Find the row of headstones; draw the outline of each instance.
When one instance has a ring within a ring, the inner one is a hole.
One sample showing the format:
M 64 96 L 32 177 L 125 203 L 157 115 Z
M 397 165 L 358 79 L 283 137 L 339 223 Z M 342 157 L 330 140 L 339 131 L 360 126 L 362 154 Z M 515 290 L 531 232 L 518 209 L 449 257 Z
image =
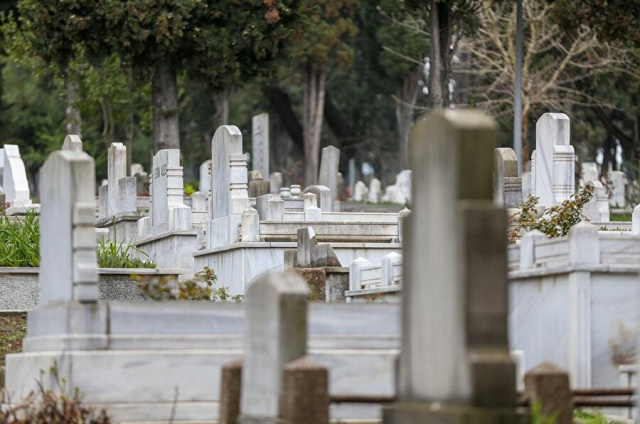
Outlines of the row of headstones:
M 369 187 L 362 181 L 355 182 L 352 199 L 357 202 L 367 202 L 375 204 L 381 202 L 387 202 L 405 205 L 411 202 L 411 186 L 412 170 L 403 170 L 397 175 L 395 183 L 386 187 L 383 194 L 382 189 L 382 183 L 377 178 L 373 178 L 370 182 Z
M 596 191 L 598 187 L 602 186 L 604 192 L 607 196 L 609 206 L 619 208 L 623 208 L 627 206 L 627 189 L 629 186 L 629 181 L 625 173 L 621 171 L 610 171 L 608 174 L 611 180 L 610 193 L 607 193 L 607 189 L 601 182 L 599 176 L 598 164 L 594 162 L 586 162 L 581 165 L 582 180 L 583 184 L 591 182 L 596 186 Z
M 383 423 L 429 422 L 526 422 L 527 416 L 516 408 L 516 367 L 508 351 L 508 300 L 506 243 L 507 211 L 493 203 L 493 158 L 496 139 L 495 122 L 479 112 L 467 110 L 446 110 L 432 113 L 415 125 L 412 132 L 411 155 L 416 183 L 413 201 L 414 210 L 404 226 L 404 284 L 402 294 L 402 343 L 397 374 L 397 402 L 383 409 Z M 307 359 L 307 306 L 308 286 L 295 274 L 268 273 L 250 283 L 246 294 L 245 345 L 243 363 L 236 362 L 222 371 L 221 423 L 233 422 L 239 414 L 240 422 L 328 422 L 327 370 Z M 313 232 L 303 229 L 310 241 L 296 255 L 299 262 L 310 261 L 317 246 L 312 242 Z

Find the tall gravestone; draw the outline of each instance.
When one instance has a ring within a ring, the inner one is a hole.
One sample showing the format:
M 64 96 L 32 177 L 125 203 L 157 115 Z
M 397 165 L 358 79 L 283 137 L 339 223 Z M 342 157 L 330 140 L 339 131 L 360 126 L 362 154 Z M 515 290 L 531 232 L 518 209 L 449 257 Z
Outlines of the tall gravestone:
M 398 402 L 384 409 L 384 423 L 424 423 L 481 422 L 485 423 L 526 422 L 527 417 L 516 415 L 515 365 L 509 354 L 507 325 L 508 313 L 506 246 L 507 211 L 493 204 L 493 157 L 496 140 L 495 122 L 481 113 L 471 110 L 443 110 L 433 112 L 415 124 L 411 133 L 411 156 L 414 182 L 413 211 L 404 227 L 404 252 L 402 325 L 403 329 L 398 380 Z
M 270 175 L 269 136 L 269 117 L 268 113 L 263 113 L 252 117 L 252 169 L 260 172 L 265 179 Z
M 119 181 L 127 176 L 126 173 L 126 163 L 127 159 L 126 148 L 122 143 L 112 143 L 108 150 L 108 188 L 107 192 L 108 200 L 108 211 L 107 216 L 115 216 L 118 212 L 118 201 L 120 196 L 119 191 Z
M 183 203 L 183 195 L 184 191 L 183 182 L 183 172 L 180 163 L 180 151 L 177 149 L 162 149 L 153 158 L 153 163 L 151 189 L 151 199 L 150 222 L 152 227 L 165 227 L 169 230 L 185 230 L 190 229 L 191 223 L 190 208 Z
M 210 159 L 203 162 L 200 166 L 199 171 L 200 175 L 199 180 L 199 191 L 203 193 L 208 197 L 211 193 L 211 165 L 212 161 Z
M 331 192 L 331 209 L 334 209 L 335 200 L 338 194 L 338 178 L 339 170 L 340 150 L 333 146 L 328 146 L 322 149 L 319 179 L 319 184 L 328 187 Z
M 95 179 L 94 161 L 88 154 L 76 151 L 56 151 L 49 156 L 41 171 L 41 204 L 40 229 L 41 233 L 40 250 L 41 257 L 39 278 L 40 282 L 40 306 L 50 303 L 66 301 L 95 302 L 98 298 L 98 273 L 95 246 L 95 231 L 93 226 L 95 217 L 94 183 Z
M 212 142 L 212 172 L 211 179 L 212 201 L 211 209 L 213 219 L 235 214 L 240 214 L 249 207 L 247 186 L 246 156 L 242 152 L 242 135 L 238 127 L 225 125 L 218 128 L 214 135 Z M 244 162 L 244 170 L 242 166 Z
M 494 179 L 493 181 L 494 201 L 497 206 L 511 208 L 517 208 L 523 201 L 522 180 L 518 175 L 518 162 L 517 157 L 513 149 L 507 148 L 496 148 L 494 155 L 495 160 L 494 167 Z
M 570 121 L 567 115 L 560 113 L 545 113 L 539 119 L 536 125 L 536 141 L 535 160 L 535 164 L 532 168 L 534 183 L 534 193 L 539 199 L 539 205 L 547 207 L 554 206 L 568 200 L 575 191 L 575 155 L 573 147 L 570 143 Z
M 309 291 L 308 286 L 300 276 L 294 273 L 267 272 L 263 274 L 250 283 L 246 292 L 245 311 L 245 338 L 244 359 L 242 375 L 241 413 L 239 422 L 243 424 L 268 423 L 278 423 L 281 412 L 282 378 L 283 369 L 286 364 L 305 355 L 307 346 L 307 299 Z

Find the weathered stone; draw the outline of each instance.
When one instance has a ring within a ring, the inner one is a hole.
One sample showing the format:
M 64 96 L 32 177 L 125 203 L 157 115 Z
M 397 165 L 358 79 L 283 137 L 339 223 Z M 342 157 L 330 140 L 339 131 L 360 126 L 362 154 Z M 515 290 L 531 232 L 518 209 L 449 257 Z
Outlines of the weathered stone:
M 285 208 L 284 201 L 278 196 L 270 194 L 265 194 L 256 198 L 256 207 L 261 221 L 272 221 L 279 222 L 283 221 Z
M 328 146 L 322 149 L 321 163 L 320 165 L 319 184 L 328 187 L 330 191 L 331 210 L 334 210 L 334 203 L 337 196 L 339 166 L 340 150 L 333 146 Z
M 525 374 L 525 392 L 531 405 L 538 403 L 541 408 L 541 414 L 549 418 L 554 417 L 553 422 L 560 424 L 571 424 L 573 421 L 573 400 L 570 386 L 568 373 L 563 371 L 554 365 L 549 363 L 544 363 L 535 367 Z
M 137 181 L 135 177 L 124 177 L 117 181 L 118 189 L 118 197 L 117 206 L 119 214 L 128 213 L 137 213 L 137 207 L 136 203 L 137 193 Z
M 320 207 L 323 212 L 332 212 L 331 192 L 327 187 L 320 185 L 313 185 L 305 188 L 305 189 L 302 193 L 303 196 L 308 193 L 314 193 L 317 197 L 318 203 L 318 207 Z
M 282 424 L 329 424 L 329 408 L 330 404 L 328 380 L 328 372 L 326 368 L 316 363 L 306 356 L 289 363 L 284 367 L 282 402 Z
M 512 148 L 496 148 L 494 154 L 494 176 L 493 181 L 494 201 L 497 207 L 518 207 L 522 202 L 522 190 L 521 181 L 518 175 L 518 163 L 516 155 Z
M 623 208 L 627 205 L 626 196 L 626 191 L 628 184 L 628 179 L 625 173 L 620 171 L 611 171 L 610 176 L 612 185 L 611 190 L 611 198 L 609 201 L 611 206 L 619 208 Z
M 200 177 L 199 178 L 199 191 L 207 195 L 207 197 L 211 195 L 211 168 L 212 160 L 208 159 L 201 164 L 199 170 Z
M 259 217 L 258 213 L 255 209 L 250 207 L 242 213 L 241 232 L 241 242 L 255 242 L 260 241 L 260 236 L 259 232 L 260 230 Z
M 379 202 L 381 197 L 381 183 L 378 179 L 374 178 L 373 178 L 370 183 L 368 195 L 368 201 L 375 204 Z
M 243 368 L 240 423 L 250 423 L 259 420 L 263 422 L 277 422 L 281 415 L 282 373 L 286 364 L 306 354 L 307 340 L 307 299 L 309 292 L 307 285 L 297 273 L 268 272 L 263 274 L 250 283 L 246 291 L 245 310 L 245 356 Z
M 269 124 L 269 117 L 268 113 L 263 113 L 252 117 L 252 169 L 256 171 L 260 171 L 262 176 L 265 177 L 270 175 L 270 155 Z
M 317 268 L 297 268 L 296 272 L 302 276 L 306 282 L 309 288 L 309 301 L 317 301 L 324 302 L 326 297 L 326 282 L 327 276 L 324 268 Z
M 297 238 L 298 242 L 297 253 L 297 259 L 298 267 L 309 268 L 314 266 L 316 259 L 315 255 L 316 255 L 317 240 L 314 231 L 310 226 L 305 228 L 302 228 L 297 231 Z
M 281 187 L 282 189 L 283 182 L 283 178 L 281 173 L 279 172 L 275 172 L 271 174 L 270 179 L 270 193 L 275 194 L 279 194 Z
M 253 180 L 249 183 L 248 193 L 249 197 L 257 198 L 257 197 L 269 194 L 270 190 L 270 181 L 265 181 L 261 179 L 257 179 Z
M 229 362 L 223 365 L 221 371 L 220 405 L 219 414 L 219 424 L 238 424 L 238 419 L 240 412 L 240 406 L 243 362 L 242 358 Z

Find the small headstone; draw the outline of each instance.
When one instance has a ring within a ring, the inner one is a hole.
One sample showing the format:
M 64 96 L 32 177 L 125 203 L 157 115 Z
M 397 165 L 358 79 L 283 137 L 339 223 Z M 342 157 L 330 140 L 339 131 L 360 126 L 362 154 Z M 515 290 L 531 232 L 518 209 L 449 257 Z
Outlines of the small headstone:
M 265 221 L 276 221 L 281 222 L 284 218 L 284 212 L 285 208 L 284 201 L 278 196 L 271 194 L 266 194 L 256 198 L 256 208 L 258 212 L 260 220 Z
M 412 170 L 403 170 L 397 175 L 395 184 L 396 188 L 396 196 L 395 203 L 406 205 L 411 203 L 412 195 L 412 187 L 411 183 L 412 175 Z
M 191 208 L 193 212 L 207 212 L 207 196 L 204 192 L 197 191 L 191 195 L 192 203 Z
M 199 181 L 199 191 L 203 193 L 208 196 L 210 195 L 211 187 L 211 166 L 212 160 L 210 159 L 204 162 L 200 165 L 199 172 L 200 176 Z
M 263 113 L 252 117 L 252 169 L 261 172 L 261 175 L 266 177 L 270 175 L 270 158 L 269 154 L 270 150 L 269 146 L 270 142 L 269 137 L 269 117 L 268 113 Z
M 274 422 L 281 417 L 283 369 L 286 364 L 305 355 L 307 346 L 307 298 L 309 290 L 303 279 L 295 273 L 266 272 L 250 282 L 246 291 L 245 310 L 245 334 L 244 361 L 242 375 L 241 406 L 240 422 L 256 422 L 254 420 L 268 420 L 258 422 Z
M 94 187 L 95 175 L 93 159 L 86 153 L 74 151 L 55 151 L 49 156 L 42 169 L 41 191 L 40 244 L 40 306 L 55 302 L 95 302 L 98 298 L 98 273 L 95 247 L 96 237 L 94 228 L 95 212 Z
M 308 208 L 309 207 L 317 207 L 318 205 L 317 199 L 317 195 L 313 193 L 306 193 L 302 195 L 303 199 L 303 205 L 304 209 Z
M 306 227 L 298 230 L 297 233 L 298 244 L 297 253 L 297 262 L 299 267 L 313 267 L 315 264 L 315 258 L 317 243 L 315 233 L 311 227 Z
M 83 152 L 83 143 L 78 135 L 67 135 L 63 143 L 62 150 L 65 151 L 70 151 Z
M 264 195 L 269 194 L 270 186 L 269 181 L 265 181 L 261 179 L 255 179 L 249 182 L 248 193 L 249 197 L 256 198 Z
M 555 417 L 554 423 L 561 424 L 572 424 L 574 408 L 573 401 L 573 394 L 570 385 L 568 373 L 563 371 L 554 365 L 549 363 L 543 363 L 533 368 L 525 374 L 525 392 L 531 404 L 537 403 L 540 407 L 540 416 Z
M 373 178 L 370 183 L 369 191 L 368 196 L 368 201 L 375 204 L 379 202 L 380 201 L 381 193 L 381 183 L 377 178 Z
M 241 219 L 241 227 L 240 242 L 260 242 L 260 229 L 259 216 L 257 210 L 250 207 L 243 212 Z
M 628 184 L 628 179 L 625 173 L 620 171 L 610 171 L 610 176 L 612 184 L 611 191 L 610 205 L 617 208 L 624 208 L 626 205 L 626 191 Z
M 313 185 L 305 188 L 305 189 L 302 193 L 303 196 L 308 193 L 312 193 L 317 196 L 318 206 L 324 212 L 332 212 L 331 192 L 327 187 L 320 185 Z
M 125 177 L 118 180 L 118 199 L 117 203 L 118 207 L 118 213 L 137 213 L 137 208 L 136 202 L 137 196 L 137 182 L 136 177 Z
M 283 178 L 281 173 L 279 172 L 275 172 L 271 174 L 270 179 L 270 193 L 273 194 L 279 194 L 281 187 L 282 189 L 283 182 Z
M 593 162 L 585 162 L 581 164 L 582 177 L 583 181 L 586 185 L 586 183 L 592 181 L 599 181 L 599 174 L 598 167 L 597 163 Z
M 322 210 L 319 208 L 314 206 L 310 206 L 304 209 L 304 218 L 305 222 L 318 222 L 322 221 Z
M 358 181 L 355 186 L 353 197 L 353 201 L 359 202 L 366 201 L 368 196 L 368 190 L 364 182 L 360 181 Z
M 322 149 L 322 153 L 320 167 L 319 184 L 328 187 L 331 193 L 331 205 L 332 211 L 335 200 L 338 194 L 338 176 L 339 170 L 340 150 L 333 146 L 328 146 Z

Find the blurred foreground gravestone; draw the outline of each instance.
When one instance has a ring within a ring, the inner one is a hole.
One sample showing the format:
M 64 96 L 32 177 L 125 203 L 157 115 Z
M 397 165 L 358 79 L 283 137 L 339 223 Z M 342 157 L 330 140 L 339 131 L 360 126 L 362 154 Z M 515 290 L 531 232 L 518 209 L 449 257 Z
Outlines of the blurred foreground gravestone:
M 397 403 L 383 409 L 384 422 L 393 424 L 482 422 L 486 423 L 527 422 L 528 417 L 516 412 L 516 367 L 509 353 L 507 324 L 508 312 L 506 245 L 507 216 L 505 209 L 493 206 L 493 159 L 496 137 L 494 121 L 480 112 L 469 110 L 435 111 L 416 123 L 412 131 L 413 207 L 404 229 L 403 333 L 398 376 Z

